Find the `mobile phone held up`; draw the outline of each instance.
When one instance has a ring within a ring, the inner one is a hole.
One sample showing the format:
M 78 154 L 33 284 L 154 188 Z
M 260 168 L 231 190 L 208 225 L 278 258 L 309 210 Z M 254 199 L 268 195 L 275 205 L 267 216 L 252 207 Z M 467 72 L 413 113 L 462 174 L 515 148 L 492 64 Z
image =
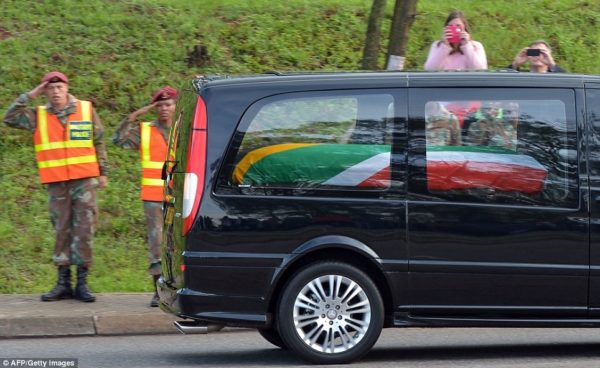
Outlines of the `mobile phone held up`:
M 540 49 L 530 48 L 528 48 L 526 52 L 526 55 L 529 56 L 539 56 L 540 54 Z
M 446 27 L 446 31 L 447 41 L 452 44 L 457 44 L 461 42 L 461 34 L 462 30 L 460 26 L 456 25 L 449 25 L 447 26 Z

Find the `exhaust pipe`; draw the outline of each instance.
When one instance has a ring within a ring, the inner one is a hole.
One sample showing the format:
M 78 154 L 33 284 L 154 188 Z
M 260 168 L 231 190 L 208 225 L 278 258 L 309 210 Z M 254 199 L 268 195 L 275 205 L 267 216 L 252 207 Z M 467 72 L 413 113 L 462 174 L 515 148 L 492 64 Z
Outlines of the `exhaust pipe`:
M 181 333 L 186 334 L 206 334 L 210 332 L 214 332 L 219 331 L 224 328 L 224 325 L 204 322 L 200 321 L 189 321 L 186 320 L 182 321 L 174 321 L 174 325 Z

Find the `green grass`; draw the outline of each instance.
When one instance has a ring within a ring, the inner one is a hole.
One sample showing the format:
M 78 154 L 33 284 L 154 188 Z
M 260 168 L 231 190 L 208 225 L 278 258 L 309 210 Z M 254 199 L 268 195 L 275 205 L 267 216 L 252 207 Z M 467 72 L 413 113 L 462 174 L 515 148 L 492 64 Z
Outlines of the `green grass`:
M 16 96 L 34 87 L 45 72 L 59 68 L 71 78 L 71 92 L 79 97 L 92 100 L 105 125 L 110 163 L 109 188 L 99 192 L 99 224 L 94 246 L 95 260 L 89 283 L 95 292 L 151 290 L 150 277 L 146 274 L 147 256 L 142 204 L 138 197 L 138 157 L 136 152 L 123 151 L 110 145 L 110 138 L 121 118 L 148 102 L 153 91 L 166 84 L 177 86 L 197 74 L 261 73 L 267 70 L 355 70 L 359 68 L 371 0 L 293 0 L 282 2 L 267 0 L 161 0 L 97 1 L 59 0 L 35 1 L 1 0 L 0 8 L 0 114 L 4 113 Z M 485 44 L 490 68 L 506 67 L 519 50 L 533 40 L 543 38 L 551 42 L 557 63 L 572 72 L 600 74 L 599 45 L 600 2 L 593 0 L 536 0 L 528 1 L 454 0 L 451 5 L 466 12 L 473 29 L 473 38 Z M 55 269 L 51 262 L 53 235 L 47 212 L 47 194 L 38 182 L 30 134 L 5 127 L 0 125 L 0 199 L 2 206 L 0 213 L 0 278 L 0 293 L 40 293 L 50 288 L 55 280 Z M 451 9 L 444 0 L 420 0 L 407 51 L 407 68 L 421 69 L 431 43 L 440 36 L 443 20 Z M 211 60 L 201 68 L 188 68 L 186 58 L 191 46 L 204 43 L 208 48 Z M 388 0 L 380 57 L 383 66 L 393 3 Z

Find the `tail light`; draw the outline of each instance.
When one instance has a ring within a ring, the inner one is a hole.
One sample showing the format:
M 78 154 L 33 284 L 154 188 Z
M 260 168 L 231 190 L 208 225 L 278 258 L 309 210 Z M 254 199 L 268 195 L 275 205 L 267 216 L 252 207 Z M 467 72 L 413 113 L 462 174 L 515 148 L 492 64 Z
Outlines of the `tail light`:
M 207 126 L 207 119 L 206 106 L 202 98 L 198 96 L 187 155 L 187 164 L 185 173 L 182 216 L 183 218 L 183 235 L 186 235 L 192 227 L 200 205 L 200 201 L 203 194 L 204 187 L 206 160 Z

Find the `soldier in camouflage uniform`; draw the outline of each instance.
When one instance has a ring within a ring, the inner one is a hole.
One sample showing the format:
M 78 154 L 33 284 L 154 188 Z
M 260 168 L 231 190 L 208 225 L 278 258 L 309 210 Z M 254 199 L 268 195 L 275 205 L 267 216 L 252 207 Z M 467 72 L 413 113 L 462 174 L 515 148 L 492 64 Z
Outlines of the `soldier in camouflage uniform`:
M 456 116 L 445 108 L 440 102 L 428 102 L 426 106 L 426 144 L 432 146 L 445 146 L 449 145 L 454 146 L 461 146 L 461 133 L 460 124 Z
M 96 189 L 105 187 L 107 183 L 107 161 L 106 148 L 103 142 L 103 126 L 91 102 L 78 100 L 68 93 L 69 89 L 68 79 L 64 74 L 55 71 L 45 75 L 39 85 L 30 91 L 20 95 L 9 108 L 3 120 L 10 127 L 28 130 L 33 133 L 34 142 L 41 182 L 47 185 L 50 216 L 55 232 L 55 243 L 53 259 L 58 268 L 58 282 L 50 292 L 41 296 L 42 301 L 52 301 L 73 297 L 84 302 L 93 302 L 96 298 L 90 293 L 86 280 L 92 261 L 92 242 L 97 216 Z M 47 96 L 48 104 L 29 109 L 28 103 L 43 93 Z M 77 265 L 77 284 L 74 292 L 71 287 L 70 265 Z
M 488 146 L 492 142 L 491 139 L 495 134 L 495 130 L 496 120 L 493 118 L 483 118 L 469 125 L 467 137 L 467 141 L 468 145 L 477 146 Z
M 508 148 L 516 151 L 517 139 L 517 134 L 516 127 L 518 119 L 515 118 L 512 113 L 513 109 L 517 109 L 518 114 L 518 106 L 515 107 L 513 103 L 505 103 L 506 106 L 511 108 L 511 114 L 506 114 L 507 110 L 498 102 L 493 101 L 489 102 L 485 102 L 483 108 L 477 111 L 472 117 L 475 121 L 468 125 L 467 134 L 467 143 L 470 145 Z
M 149 265 L 148 272 L 153 277 L 154 293 L 149 306 L 157 307 L 159 302 L 156 283 L 161 274 L 160 244 L 162 239 L 162 231 L 163 219 L 162 215 L 163 187 L 164 182 L 160 179 L 162 167 L 166 158 L 166 153 L 169 131 L 172 124 L 175 111 L 176 90 L 168 86 L 161 89 L 153 95 L 150 104 L 137 110 L 124 119 L 120 124 L 112 139 L 114 144 L 122 148 L 140 150 L 142 165 L 142 183 L 141 198 L 143 202 L 147 228 L 147 236 L 149 255 Z M 139 122 L 138 118 L 144 115 L 155 108 L 157 115 L 157 119 L 151 122 Z

